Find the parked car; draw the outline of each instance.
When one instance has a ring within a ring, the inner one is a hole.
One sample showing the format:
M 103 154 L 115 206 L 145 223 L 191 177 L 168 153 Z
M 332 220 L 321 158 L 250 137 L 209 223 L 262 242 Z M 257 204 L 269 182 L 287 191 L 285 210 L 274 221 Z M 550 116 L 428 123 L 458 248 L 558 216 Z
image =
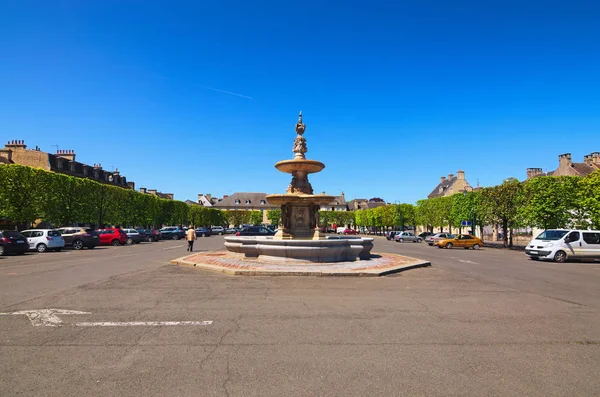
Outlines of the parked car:
M 121 229 L 115 228 L 106 228 L 98 230 L 99 240 L 100 238 L 100 244 L 105 245 L 111 245 L 115 246 L 127 244 L 129 238 L 127 234 Z
M 275 232 L 263 226 L 250 226 L 242 228 L 238 233 L 237 231 L 236 236 L 272 236 L 276 233 Z
M 385 235 L 387 240 L 393 240 L 395 235 L 400 232 L 398 231 L 386 231 Z
M 208 237 L 212 234 L 210 229 L 203 227 L 198 227 L 200 228 L 196 228 L 195 230 L 197 237 Z
M 221 226 L 212 226 L 210 230 L 210 233 L 216 235 L 221 235 L 225 234 L 225 229 Z
M 358 231 L 355 230 L 350 228 L 346 228 L 343 232 L 342 234 L 345 235 L 354 235 L 358 234 Z
M 19 255 L 23 255 L 27 251 L 29 247 L 26 237 L 20 233 L 15 231 L 4 231 L 0 231 L 0 257 L 9 253 L 15 253 Z
M 29 245 L 29 250 L 35 250 L 41 253 L 49 250 L 60 251 L 65 246 L 65 242 L 62 236 L 58 230 L 50 229 L 33 229 L 31 230 L 25 230 L 20 233 L 26 238 Z
M 163 239 L 168 239 L 179 240 L 186 237 L 185 236 L 186 230 L 182 228 L 178 227 L 165 227 L 159 230 L 162 238 Z
M 155 242 L 160 240 L 160 235 L 159 231 L 151 229 L 135 229 L 138 233 L 142 235 L 143 239 L 144 240 L 148 242 Z
M 477 237 L 471 235 L 465 234 L 462 234 L 440 239 L 435 241 L 435 245 L 439 248 L 444 248 L 451 249 L 455 247 L 468 249 L 471 248 L 477 250 L 483 245 L 483 241 Z
M 79 227 L 63 227 L 61 228 L 55 229 L 60 232 L 65 242 L 65 247 L 70 246 L 76 250 L 80 250 L 85 247 L 92 249 L 100 244 L 98 233 L 94 229 Z
M 228 234 L 236 234 L 239 230 L 236 228 L 227 228 L 226 230 L 225 228 L 225 233 Z
M 550 229 L 544 231 L 534 239 L 526 246 L 525 252 L 532 260 L 552 260 L 561 263 L 565 262 L 569 259 L 586 259 L 593 260 L 600 259 L 600 230 L 576 230 Z
M 338 226 L 336 229 L 336 233 L 339 234 L 343 234 L 343 233 L 346 229 L 346 227 L 344 226 Z
M 415 235 L 414 233 L 405 231 L 402 231 L 395 234 L 394 239 L 397 242 L 412 242 L 419 243 L 423 240 L 420 237 Z
M 425 238 L 426 243 L 430 246 L 433 246 L 435 242 L 436 241 L 440 239 L 447 238 L 450 236 L 455 236 L 445 232 L 443 233 L 439 233 L 431 235 Z
M 423 240 L 424 240 L 429 236 L 433 235 L 435 233 L 429 232 L 423 232 L 418 235 Z
M 126 242 L 127 245 L 135 244 L 139 244 L 141 242 L 145 240 L 145 236 L 134 229 L 122 229 L 128 237 L 127 241 Z

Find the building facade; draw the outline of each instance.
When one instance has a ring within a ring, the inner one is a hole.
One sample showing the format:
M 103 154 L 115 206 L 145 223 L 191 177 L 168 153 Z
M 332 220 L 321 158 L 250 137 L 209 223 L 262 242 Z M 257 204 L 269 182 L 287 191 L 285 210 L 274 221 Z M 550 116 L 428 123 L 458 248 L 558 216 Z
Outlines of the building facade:
M 559 164 L 556 170 L 544 173 L 541 168 L 527 168 L 526 172 L 528 180 L 538 176 L 584 176 L 600 169 L 600 152 L 594 152 L 584 156 L 583 162 L 573 162 L 571 153 L 562 154 L 558 156 Z
M 114 172 L 105 171 L 99 163 L 92 166 L 75 161 L 76 155 L 73 150 L 57 150 L 56 155 L 41 151 L 38 147 L 29 150 L 23 141 L 9 141 L 0 152 L 0 163 L 7 164 L 16 164 L 33 167 L 77 177 L 90 179 L 95 181 L 112 185 L 127 189 L 135 189 L 135 182 L 128 182 L 125 176 L 121 175 L 117 168 Z
M 443 176 L 440 178 L 440 182 L 433 190 L 428 196 L 428 198 L 440 197 L 449 196 L 457 193 L 461 193 L 466 191 L 470 191 L 474 190 L 470 185 L 465 178 L 465 172 L 459 169 L 456 176 L 453 174 L 449 174 L 447 177 Z

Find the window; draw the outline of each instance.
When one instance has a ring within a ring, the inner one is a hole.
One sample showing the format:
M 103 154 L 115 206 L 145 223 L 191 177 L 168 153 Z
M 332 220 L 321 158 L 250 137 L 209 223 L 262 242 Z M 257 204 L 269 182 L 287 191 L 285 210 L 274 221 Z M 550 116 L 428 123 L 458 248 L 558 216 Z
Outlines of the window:
M 56 230 L 52 230 L 48 231 L 48 236 L 53 237 L 57 237 L 61 236 L 60 232 Z
M 543 240 L 558 240 L 562 238 L 567 232 L 568 231 L 562 230 L 547 230 L 538 235 L 536 239 Z
M 266 203 L 266 201 L 264 200 L 260 200 L 260 204 L 263 205 L 267 204 Z
M 238 199 L 236 199 L 235 202 L 236 206 L 238 204 L 240 204 L 240 200 Z
M 462 235 L 462 239 L 466 240 L 473 239 L 470 235 Z
M 246 201 L 245 199 L 245 204 L 251 204 L 251 200 L 247 199 Z
M 600 233 L 588 232 L 583 232 L 583 240 L 588 244 L 600 244 Z
M 31 232 L 32 237 L 43 237 L 43 232 L 41 231 L 35 231 Z
M 580 237 L 580 233 L 575 231 L 573 232 L 571 232 L 568 237 L 570 242 L 575 242 L 579 241 Z
M 32 232 L 28 231 L 23 232 L 21 233 L 24 237 L 28 238 L 26 237 L 30 237 Z

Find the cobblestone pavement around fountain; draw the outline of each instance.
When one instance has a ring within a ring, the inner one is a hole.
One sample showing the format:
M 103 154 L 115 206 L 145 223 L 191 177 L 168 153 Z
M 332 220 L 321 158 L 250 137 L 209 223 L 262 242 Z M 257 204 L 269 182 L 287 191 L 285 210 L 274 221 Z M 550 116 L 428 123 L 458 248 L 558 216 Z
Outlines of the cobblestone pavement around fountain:
M 327 263 L 314 263 L 304 261 L 292 264 L 275 263 L 257 258 L 247 258 L 240 254 L 220 250 L 216 251 L 203 252 L 185 256 L 171 261 L 172 264 L 187 266 L 234 275 L 256 276 L 261 275 L 286 276 L 381 276 L 421 267 L 431 266 L 430 262 L 415 258 L 394 254 L 387 253 L 373 254 L 371 259 L 354 261 Z

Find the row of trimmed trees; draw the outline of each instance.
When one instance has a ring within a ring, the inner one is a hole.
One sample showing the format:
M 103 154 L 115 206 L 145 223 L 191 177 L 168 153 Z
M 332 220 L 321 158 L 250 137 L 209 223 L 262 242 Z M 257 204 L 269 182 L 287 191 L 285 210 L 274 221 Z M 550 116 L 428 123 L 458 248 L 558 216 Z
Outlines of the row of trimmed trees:
M 481 189 L 477 191 L 443 197 L 438 197 L 419 201 L 415 209 L 418 225 L 427 225 L 432 232 L 435 228 L 461 228 L 461 221 L 474 220 L 483 236 L 483 225 L 497 225 L 502 228 L 504 246 L 512 246 L 512 229 L 531 227 L 543 229 L 554 228 L 600 228 L 600 170 L 583 177 L 573 176 L 546 176 L 538 177 L 522 182 L 512 178 L 507 179 L 500 185 Z
M 41 219 L 53 226 L 61 226 L 77 224 L 85 224 L 101 227 L 107 225 L 157 227 L 168 224 L 175 225 L 185 225 L 191 222 L 196 225 L 223 225 L 227 216 L 218 210 L 196 206 L 192 206 L 180 201 L 168 200 L 126 189 L 101 183 L 88 179 L 74 177 L 31 167 L 12 165 L 0 165 L 0 218 L 9 219 L 21 229 Z

